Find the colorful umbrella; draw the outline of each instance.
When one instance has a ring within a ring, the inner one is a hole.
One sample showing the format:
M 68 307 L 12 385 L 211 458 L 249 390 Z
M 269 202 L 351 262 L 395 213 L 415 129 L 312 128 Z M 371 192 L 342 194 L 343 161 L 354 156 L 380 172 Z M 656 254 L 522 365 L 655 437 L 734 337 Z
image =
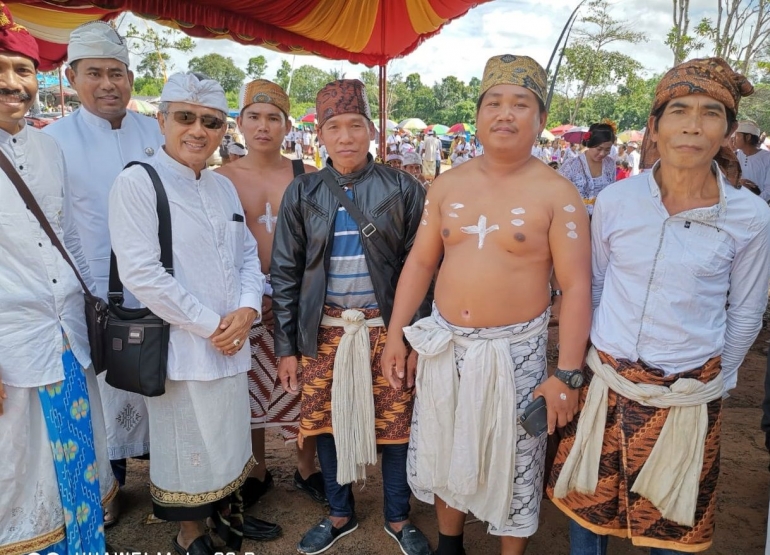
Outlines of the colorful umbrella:
M 644 134 L 642 131 L 630 130 L 622 132 L 618 135 L 618 139 L 623 143 L 627 143 L 633 141 L 641 143 L 644 138 Z
M 574 127 L 572 124 L 565 124 L 561 125 L 551 129 L 549 132 L 555 136 L 561 136 L 568 131 Z
M 544 129 L 541 133 L 540 136 L 541 139 L 545 139 L 549 141 L 553 141 L 555 139 L 555 135 L 547 130 Z
M 132 98 L 129 102 L 127 106 L 128 109 L 145 115 L 156 115 L 158 111 L 158 107 L 150 103 L 140 99 Z
M 441 124 L 432 124 L 425 128 L 425 131 L 434 131 L 436 135 L 446 135 L 449 130 L 449 127 Z
M 476 128 L 472 124 L 464 123 L 457 123 L 449 128 L 446 134 L 449 135 L 469 133 L 476 133 Z
M 41 70 L 46 71 L 60 64 L 66 57 L 67 43 L 71 30 L 85 22 L 99 19 L 110 20 L 127 11 L 180 30 L 193 37 L 206 38 L 227 38 L 246 45 L 254 45 L 292 54 L 311 54 L 365 64 L 369 66 L 384 65 L 391 59 L 409 54 L 426 39 L 439 32 L 446 23 L 462 16 L 475 6 L 492 0 L 199 0 L 195 2 L 173 2 L 161 0 L 18 0 L 7 3 L 17 23 L 24 25 L 41 41 Z
M 588 131 L 588 127 L 573 127 L 561 136 L 562 139 L 570 143 L 581 143 L 583 139 L 583 134 Z
M 419 131 L 424 130 L 427 126 L 424 121 L 418 118 L 411 118 L 401 121 L 398 125 L 398 127 L 404 129 L 411 131 Z
M 307 114 L 300 119 L 300 122 L 309 123 L 317 123 L 316 118 L 316 114 Z

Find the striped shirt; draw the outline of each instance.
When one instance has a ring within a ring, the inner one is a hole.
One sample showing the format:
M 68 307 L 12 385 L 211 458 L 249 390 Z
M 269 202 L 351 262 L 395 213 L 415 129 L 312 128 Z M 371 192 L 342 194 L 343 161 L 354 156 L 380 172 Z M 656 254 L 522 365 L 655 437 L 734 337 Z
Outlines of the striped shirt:
M 366 261 L 358 225 L 344 207 L 340 206 L 336 216 L 329 271 L 327 283 L 326 304 L 339 308 L 360 308 L 367 309 L 378 308 L 373 286 Z M 346 193 L 349 198 L 353 199 L 353 188 L 345 188 Z

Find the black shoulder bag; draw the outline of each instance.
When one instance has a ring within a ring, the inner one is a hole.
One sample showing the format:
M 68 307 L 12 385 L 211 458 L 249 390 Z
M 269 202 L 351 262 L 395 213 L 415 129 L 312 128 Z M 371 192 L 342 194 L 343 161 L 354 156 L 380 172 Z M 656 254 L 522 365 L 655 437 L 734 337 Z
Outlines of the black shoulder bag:
M 356 205 L 345 193 L 342 188 L 333 177 L 328 169 L 324 168 L 318 172 L 326 185 L 358 225 L 361 235 L 371 243 L 380 253 L 396 272 L 400 271 L 402 265 L 396 256 L 387 244 L 379 231 L 374 224 Z
M 83 290 L 85 302 L 85 313 L 92 364 L 97 374 L 104 370 L 104 361 L 103 340 L 107 315 L 107 303 L 90 292 L 77 269 L 30 190 L 13 165 L 1 150 L 0 152 L 0 166 L 14 185 L 28 208 L 35 216 L 52 243 L 58 250 L 74 272 Z
M 132 309 L 123 307 L 124 297 L 123 285 L 120 279 L 115 254 L 111 251 L 109 283 L 109 313 L 105 337 L 105 346 L 107 373 L 106 382 L 115 388 L 149 397 L 159 396 L 165 393 L 169 336 L 169 324 L 146 308 Z M 140 162 L 131 162 L 125 168 L 140 164 L 149 174 L 156 192 L 159 224 L 158 232 L 161 251 L 160 260 L 167 272 L 173 276 L 171 219 L 168 200 L 161 180 L 154 168 L 148 164 Z

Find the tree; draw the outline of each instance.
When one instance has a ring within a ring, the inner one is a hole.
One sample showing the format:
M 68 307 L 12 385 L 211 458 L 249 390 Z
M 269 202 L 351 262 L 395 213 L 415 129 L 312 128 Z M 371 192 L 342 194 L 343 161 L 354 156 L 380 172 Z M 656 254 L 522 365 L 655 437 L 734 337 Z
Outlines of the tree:
M 311 65 L 303 65 L 296 69 L 293 74 L 290 97 L 294 101 L 301 103 L 315 102 L 318 91 L 333 79 L 329 73 Z
M 703 18 L 696 28 L 696 33 L 700 36 L 709 40 L 713 43 L 715 56 L 721 57 L 735 62 L 737 70 L 747 74 L 751 62 L 756 53 L 760 52 L 767 43 L 770 35 L 770 0 L 717 0 L 718 6 L 716 23 L 710 18 Z
M 141 76 L 156 79 L 163 79 L 165 72 L 170 72 L 173 68 L 173 64 L 170 63 L 170 55 L 165 52 L 149 52 L 143 56 L 136 69 L 136 73 Z
M 703 42 L 688 34 L 690 21 L 689 16 L 689 8 L 690 0 L 673 0 L 673 26 L 669 32 L 664 43 L 670 47 L 674 55 L 674 65 L 678 65 L 689 57 L 690 53 L 703 47 Z
M 157 78 L 162 78 L 165 83 L 169 68 L 165 67 L 169 57 L 166 51 L 171 50 L 182 52 L 191 52 L 195 47 L 195 43 L 191 37 L 173 29 L 163 29 L 156 31 L 145 22 L 146 29 L 143 33 L 133 24 L 129 24 L 124 34 L 130 51 L 142 59 L 142 63 L 147 62 L 146 67 L 156 64 L 147 75 Z M 151 61 L 154 55 L 155 62 Z M 120 23 L 116 26 L 120 28 Z M 142 69 L 137 68 L 140 72 Z
M 219 82 L 225 92 L 229 92 L 238 91 L 242 84 L 246 76 L 245 72 L 236 67 L 231 57 L 225 57 L 219 54 L 212 53 L 199 57 L 195 57 L 190 60 L 188 64 L 189 71 L 201 73 Z
M 282 60 L 281 65 L 276 74 L 275 82 L 282 88 L 287 91 L 290 82 L 292 69 L 290 65 L 287 60 Z
M 565 62 L 559 76 L 565 88 L 565 96 L 572 98 L 572 108 L 568 122 L 573 123 L 577 117 L 586 94 L 606 86 L 642 69 L 642 66 L 631 57 L 605 49 L 610 45 L 621 42 L 635 44 L 647 40 L 643 33 L 632 31 L 630 24 L 613 18 L 610 14 L 608 0 L 591 0 L 588 5 L 588 15 L 581 18 L 581 22 L 585 25 L 576 32 L 577 39 L 573 46 L 564 49 Z
M 738 119 L 750 119 L 756 122 L 761 129 L 770 129 L 770 84 L 764 83 L 756 84 L 754 94 L 741 100 L 739 107 Z
M 246 72 L 249 77 L 253 79 L 262 79 L 266 71 L 267 67 L 267 61 L 265 57 L 260 55 L 249 59 Z

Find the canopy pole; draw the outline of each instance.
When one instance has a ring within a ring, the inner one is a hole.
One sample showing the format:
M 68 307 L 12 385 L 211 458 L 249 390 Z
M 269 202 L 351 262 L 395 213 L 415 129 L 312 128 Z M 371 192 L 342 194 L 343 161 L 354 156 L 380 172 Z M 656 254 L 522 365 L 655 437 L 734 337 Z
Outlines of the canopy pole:
M 60 104 L 61 114 L 63 118 L 65 115 L 64 92 L 62 65 L 60 65 L 58 69 L 59 75 L 60 100 Z
M 387 93 L 386 89 L 387 85 L 387 74 L 386 65 L 379 65 L 379 120 L 380 124 L 379 135 L 379 157 L 384 164 L 387 155 L 386 148 L 386 135 L 387 131 L 386 127 L 387 123 L 387 108 L 386 103 Z

